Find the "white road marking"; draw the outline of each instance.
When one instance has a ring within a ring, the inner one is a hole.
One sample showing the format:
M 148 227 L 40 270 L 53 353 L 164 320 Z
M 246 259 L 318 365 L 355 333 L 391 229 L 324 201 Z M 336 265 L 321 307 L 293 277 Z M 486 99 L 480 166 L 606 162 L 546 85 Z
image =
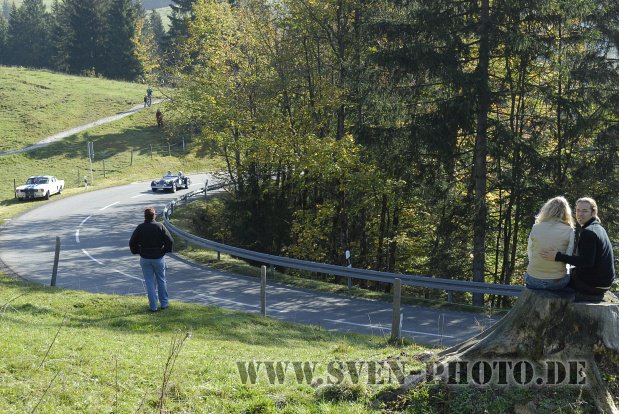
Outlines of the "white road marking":
M 78 227 L 80 227 L 84 224 L 86 224 L 84 223 L 92 217 L 93 216 L 89 216 L 87 217 L 82 221 Z
M 98 210 L 102 211 L 110 207 L 119 203 L 119 201 L 118 201 L 116 202 L 115 202 L 104 207 Z
M 323 320 L 335 323 L 347 324 L 357 326 L 367 327 L 372 328 L 380 329 L 382 330 L 387 328 L 379 325 L 362 324 L 344 321 L 340 320 L 325 319 Z M 423 335 L 429 336 L 433 336 L 447 338 L 455 338 L 454 336 L 435 334 L 423 332 L 406 330 L 402 329 L 402 332 L 407 332 L 407 333 Z
M 79 228 L 77 229 L 76 230 L 75 235 L 76 243 L 80 244 L 78 243 L 80 243 L 79 234 L 79 230 L 80 232 Z
M 123 272 L 117 269 L 113 269 L 113 271 L 121 274 L 127 277 L 142 281 L 142 278 L 136 277 Z
M 141 197 L 147 195 L 143 193 L 141 194 L 140 194 L 130 197 L 132 198 L 136 198 Z
M 84 249 L 82 249 L 82 252 L 92 260 L 99 264 L 103 265 L 103 263 L 93 257 Z

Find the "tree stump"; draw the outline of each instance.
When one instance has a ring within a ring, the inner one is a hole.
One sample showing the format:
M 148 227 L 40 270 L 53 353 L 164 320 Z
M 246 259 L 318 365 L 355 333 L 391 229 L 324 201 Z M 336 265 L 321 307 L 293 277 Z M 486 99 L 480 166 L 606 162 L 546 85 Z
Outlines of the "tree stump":
M 597 407 L 601 412 L 619 414 L 617 403 L 609 391 L 600 371 L 600 366 L 615 375 L 619 374 L 619 300 L 613 295 L 607 293 L 603 301 L 598 303 L 574 302 L 574 295 L 541 290 L 532 290 L 526 289 L 513 308 L 505 317 L 487 330 L 472 338 L 437 354 L 433 366 L 462 366 L 456 362 L 467 361 L 530 361 L 534 366 L 547 367 L 548 361 L 563 361 L 568 364 L 572 361 L 582 361 L 578 375 L 581 380 L 576 383 L 588 388 Z M 396 394 L 403 394 L 418 384 L 428 379 L 427 373 L 408 376 Z M 449 372 L 443 372 L 440 380 L 449 380 L 449 376 L 454 374 L 453 370 Z M 530 386 L 542 385 L 541 378 L 537 378 Z

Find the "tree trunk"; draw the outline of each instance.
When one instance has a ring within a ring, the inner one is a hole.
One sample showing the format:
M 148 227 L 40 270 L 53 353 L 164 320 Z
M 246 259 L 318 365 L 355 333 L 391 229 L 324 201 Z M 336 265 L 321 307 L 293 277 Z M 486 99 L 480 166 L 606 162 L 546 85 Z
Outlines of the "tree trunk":
M 619 414 L 619 410 L 600 373 L 599 364 L 615 372 L 609 372 L 616 376 L 619 372 L 619 299 L 607 293 L 603 303 L 574 303 L 574 295 L 547 291 L 526 289 L 509 314 L 494 325 L 476 336 L 436 355 L 436 361 L 433 366 L 463 367 L 462 363 L 472 364 L 476 362 L 517 361 L 527 361 L 535 370 L 551 361 L 559 361 L 568 367 L 570 362 L 579 361 L 581 370 L 577 372 L 578 384 L 588 389 L 600 412 Z M 399 390 L 389 396 L 400 395 L 429 378 L 425 373 L 408 376 Z M 444 370 L 437 379 L 452 383 L 457 372 L 453 370 Z M 535 387 L 541 385 L 542 376 L 533 376 L 526 386 Z

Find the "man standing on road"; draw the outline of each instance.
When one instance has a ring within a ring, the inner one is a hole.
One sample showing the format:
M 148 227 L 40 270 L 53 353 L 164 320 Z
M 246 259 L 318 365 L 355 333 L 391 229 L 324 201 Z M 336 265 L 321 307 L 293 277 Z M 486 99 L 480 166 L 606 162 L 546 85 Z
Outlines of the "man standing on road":
M 146 287 L 149 303 L 150 310 L 154 312 L 158 310 L 158 301 L 161 309 L 166 309 L 169 305 L 166 280 L 165 275 L 165 254 L 172 251 L 173 240 L 169 232 L 162 224 L 155 221 L 156 215 L 154 208 L 146 208 L 144 212 L 144 223 L 137 226 L 132 235 L 129 242 L 131 253 L 140 255 L 140 262 Z
M 614 258 L 613 249 L 609 238 L 598 217 L 598 205 L 592 198 L 582 198 L 576 201 L 576 219 L 582 228 L 577 247 L 577 255 L 564 254 L 553 249 L 544 251 L 540 254 L 544 259 L 563 262 L 575 266 L 570 273 L 571 279 L 568 286 L 576 291 L 580 298 L 593 301 L 600 301 L 611 286 L 615 277 Z

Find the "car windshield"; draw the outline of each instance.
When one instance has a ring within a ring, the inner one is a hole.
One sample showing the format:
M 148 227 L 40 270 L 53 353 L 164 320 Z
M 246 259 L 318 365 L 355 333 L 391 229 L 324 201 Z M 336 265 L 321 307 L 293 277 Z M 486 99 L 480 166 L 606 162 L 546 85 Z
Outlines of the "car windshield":
M 167 178 L 172 179 L 176 177 L 176 175 L 172 173 L 166 173 L 164 176 L 164 178 Z
M 32 178 L 28 178 L 26 182 L 26 184 L 35 184 L 35 180 L 36 178 L 34 177 L 30 177 Z
M 48 179 L 46 178 L 41 178 L 43 177 L 36 179 L 36 184 L 44 184 L 48 183 Z

